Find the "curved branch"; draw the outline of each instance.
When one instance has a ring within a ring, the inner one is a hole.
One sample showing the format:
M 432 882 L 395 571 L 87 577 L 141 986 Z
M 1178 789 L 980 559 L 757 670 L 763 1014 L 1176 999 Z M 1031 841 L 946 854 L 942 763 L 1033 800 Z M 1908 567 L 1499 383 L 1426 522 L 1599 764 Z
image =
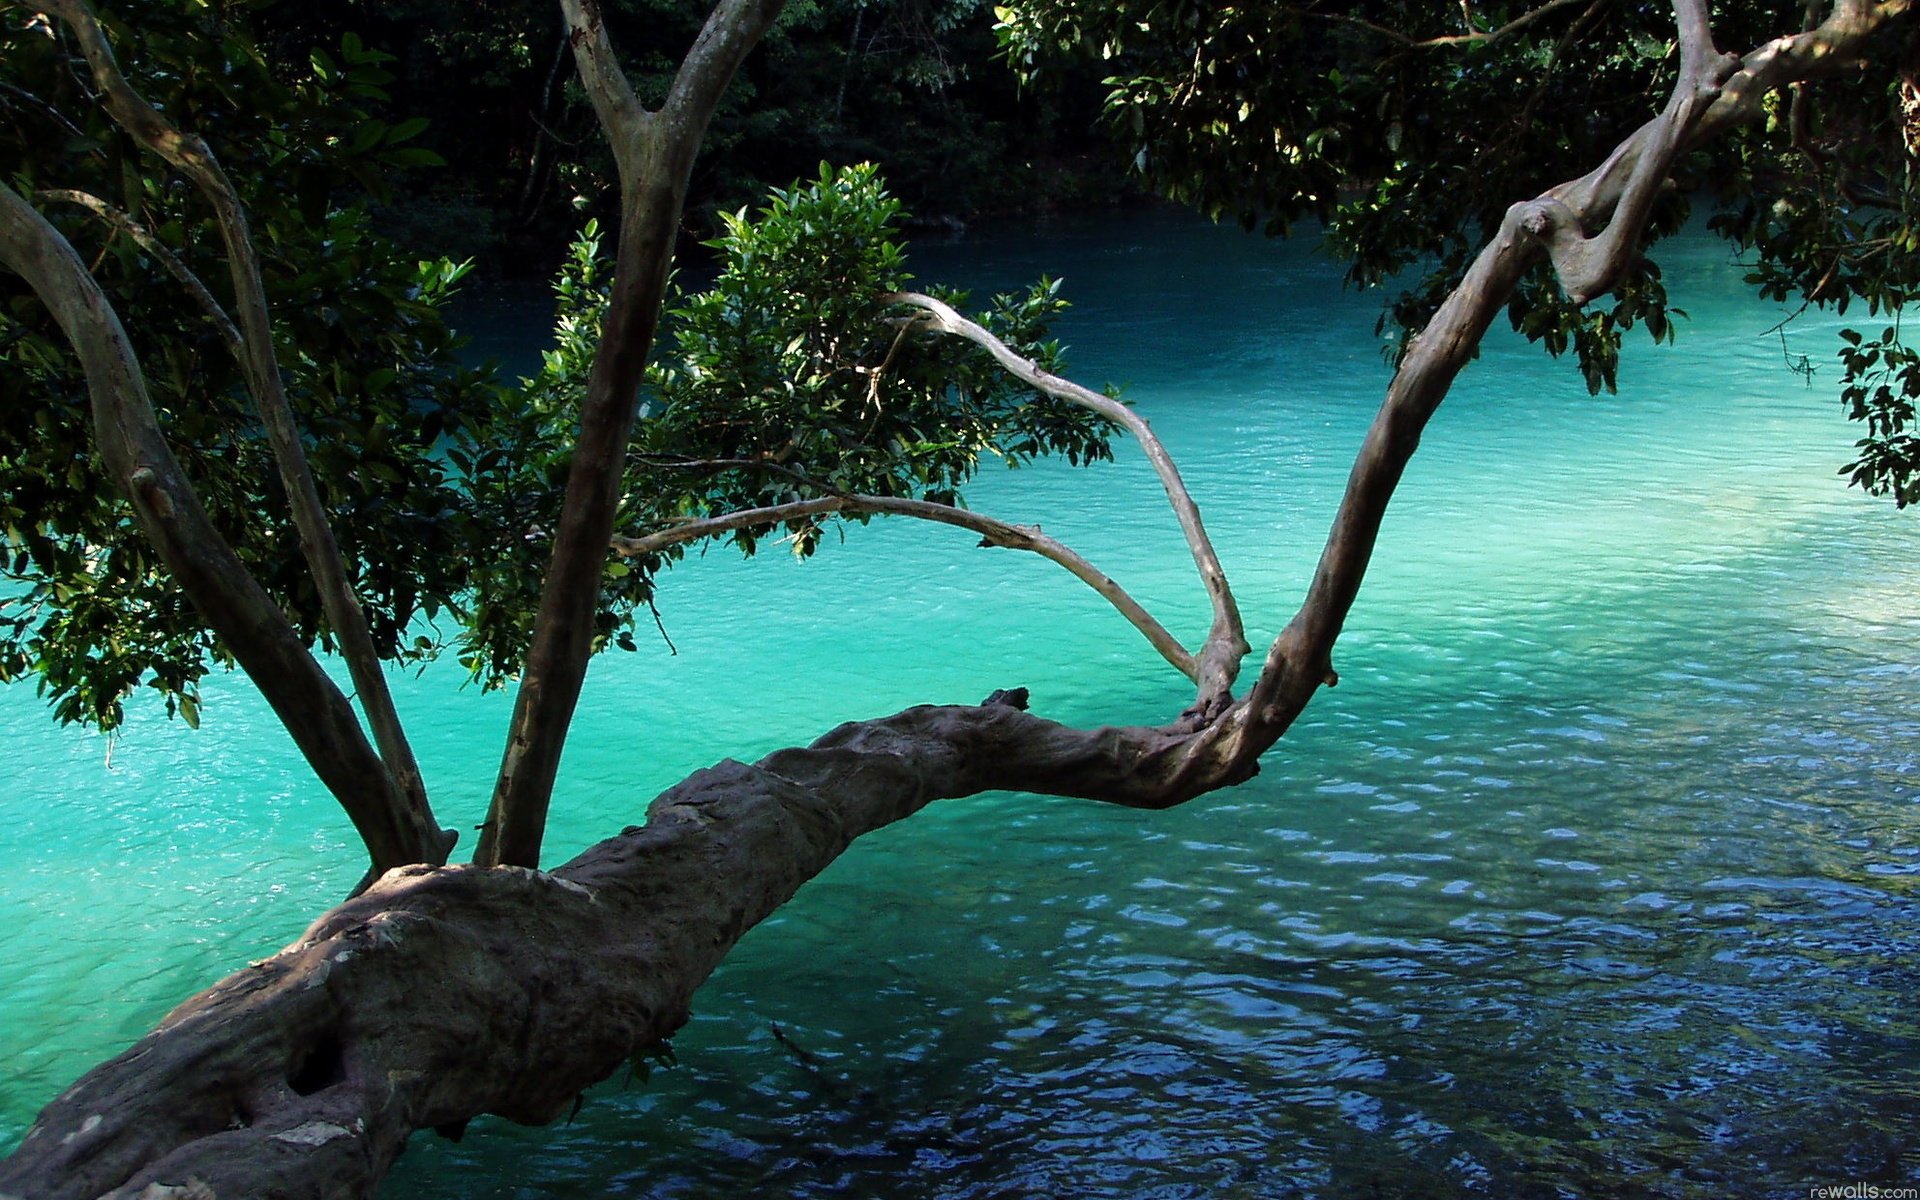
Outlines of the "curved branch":
M 834 514 L 873 514 L 906 516 L 956 526 L 981 534 L 985 545 L 1030 551 L 1060 565 L 1108 601 L 1177 670 L 1191 680 L 1199 674 L 1195 657 L 1123 588 L 1073 550 L 1034 527 L 1014 525 L 958 507 L 923 500 L 856 494 L 847 494 L 744 510 L 691 521 L 640 537 L 616 536 L 610 541 L 614 550 L 623 556 L 636 556 L 743 528 L 775 524 L 804 517 Z
M 1500 227 L 1424 330 L 1414 339 L 1362 444 L 1307 596 L 1269 650 L 1260 674 L 1243 703 L 1248 716 L 1236 754 L 1256 756 L 1286 730 L 1320 685 L 1337 683 L 1330 656 L 1364 576 L 1386 507 L 1430 417 L 1533 261 L 1561 233 L 1614 214 L 1605 236 L 1617 254 L 1638 243 L 1646 211 L 1641 200 L 1662 184 L 1677 150 L 1759 116 L 1764 95 L 1799 78 L 1835 71 L 1853 60 L 1867 37 L 1910 8 L 1911 0 L 1840 0 L 1832 16 L 1813 32 L 1779 39 L 1750 52 L 1718 87 L 1704 81 L 1721 78 L 1725 65 L 1712 51 L 1704 0 L 1676 0 L 1686 59 L 1673 103 L 1617 147 L 1601 166 L 1530 201 L 1512 205 Z M 1605 255 L 1595 251 L 1594 264 L 1605 267 Z
M 263 281 L 245 210 L 232 183 L 202 137 L 183 133 L 140 95 L 123 76 L 88 0 L 46 0 L 45 6 L 69 26 L 77 40 L 113 119 L 139 143 L 187 175 L 215 209 L 228 261 L 244 349 L 243 364 L 284 485 L 305 558 L 383 760 L 392 778 L 389 795 L 417 836 L 410 861 L 444 862 L 458 834 L 440 828 L 433 818 L 418 767 L 399 720 L 363 612 L 347 576 L 345 564 L 308 465 L 301 436 L 280 375 Z
M 371 1196 L 413 1130 L 457 1131 L 482 1112 L 536 1125 L 563 1117 L 584 1089 L 671 1036 L 686 1022 L 693 993 L 740 938 L 861 837 L 942 800 L 1007 788 L 1159 810 L 1239 779 L 1203 735 L 1137 727 L 1070 728 L 1024 712 L 1024 690 L 1006 689 L 979 706 L 923 706 L 878 720 L 841 725 L 805 748 L 782 749 L 751 765 L 727 760 L 687 778 L 649 804 L 644 822 L 592 847 L 551 874 L 514 868 L 405 867 L 315 922 L 297 942 L 188 1001 L 130 1050 L 88 1074 L 42 1110 L 14 1156 L 0 1165 L 0 1193 L 46 1200 L 203 1195 L 314 1200 Z
M 1200 514 L 1172 458 L 1145 419 L 1125 404 L 1045 371 L 1007 346 L 1001 339 L 936 298 L 919 293 L 901 292 L 882 296 L 883 301 L 920 309 L 924 323 L 985 348 L 1004 369 L 1039 391 L 1090 410 L 1127 429 L 1140 444 L 1165 489 L 1213 607 L 1213 622 L 1198 659 L 1196 680 L 1200 690 L 1195 711 L 1212 714 L 1227 702 L 1242 659 L 1249 651 L 1240 612 Z
M 108 224 L 131 238 L 158 261 L 184 287 L 213 322 L 233 355 L 244 367 L 246 351 L 238 328 L 201 280 L 142 224 L 124 211 L 87 192 L 71 189 L 46 189 L 36 192 L 37 199 L 70 203 L 84 207 Z
M 69 242 L 18 194 L 0 180 L 0 265 L 20 275 L 48 308 L 80 360 L 88 386 L 95 443 L 112 484 L 127 493 L 141 529 L 208 624 L 250 676 L 324 784 L 346 810 L 379 871 L 417 861 L 418 832 L 388 800 L 391 778 L 365 737 L 348 701 L 311 655 L 290 623 L 216 530 L 162 434 L 134 351 L 114 309 Z

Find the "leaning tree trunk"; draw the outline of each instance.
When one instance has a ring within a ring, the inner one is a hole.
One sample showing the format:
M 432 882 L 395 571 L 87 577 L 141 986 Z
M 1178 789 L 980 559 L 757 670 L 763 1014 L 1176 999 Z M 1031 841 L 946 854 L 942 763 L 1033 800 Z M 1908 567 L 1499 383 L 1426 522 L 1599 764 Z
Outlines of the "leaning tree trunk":
M 45 1200 L 369 1197 L 415 1129 L 455 1129 L 480 1112 L 540 1124 L 564 1114 L 583 1090 L 674 1033 L 687 1018 L 691 996 L 741 936 L 841 854 L 855 838 L 912 814 L 932 801 L 1009 787 L 1158 809 L 1234 781 L 1243 773 L 1209 735 L 1142 728 L 1073 729 L 1027 714 L 1019 691 L 997 693 L 980 707 L 916 707 L 891 717 L 841 726 L 806 748 L 780 750 L 751 765 L 729 760 L 697 773 L 653 801 L 644 823 L 598 844 L 551 874 L 518 868 L 402 867 L 320 919 L 296 943 L 188 1000 L 129 1051 L 93 1070 L 41 1112 L 16 1155 L 0 1166 L 0 1195 Z
M 635 825 L 550 874 L 521 868 L 401 867 L 317 922 L 297 943 L 189 1000 L 130 1050 L 93 1071 L 45 1108 L 15 1155 L 0 1165 L 0 1198 L 355 1198 L 370 1195 L 414 1129 L 455 1128 L 477 1113 L 541 1123 L 562 1114 L 580 1092 L 683 1024 L 692 994 L 737 940 L 860 837 L 940 799 L 1005 788 L 1160 809 L 1244 779 L 1331 674 L 1331 649 L 1360 584 L 1387 503 L 1425 424 L 1526 264 L 1547 254 L 1576 296 L 1599 290 L 1639 240 L 1647 197 L 1684 146 L 1754 117 L 1776 87 L 1846 67 L 1877 28 L 1910 8 L 1909 0 L 1839 0 L 1827 22 L 1733 60 L 1713 53 L 1704 0 L 1675 0 L 1684 48 L 1676 100 L 1592 173 L 1516 206 L 1403 364 L 1357 461 L 1307 600 L 1273 645 L 1249 694 L 1224 706 L 1203 703 L 1176 727 L 1073 729 L 1025 714 L 1023 693 L 998 693 L 979 707 L 927 707 L 839 728 L 805 749 L 781 750 L 752 765 L 724 761 L 662 794 Z M 641 120 L 629 91 L 608 86 L 595 21 L 577 23 L 596 100 L 616 126 Z M 495 816 L 544 809 L 545 786 L 532 786 Z M 727 7 L 773 11 L 777 0 L 729 0 Z M 721 73 L 694 73 L 710 89 Z

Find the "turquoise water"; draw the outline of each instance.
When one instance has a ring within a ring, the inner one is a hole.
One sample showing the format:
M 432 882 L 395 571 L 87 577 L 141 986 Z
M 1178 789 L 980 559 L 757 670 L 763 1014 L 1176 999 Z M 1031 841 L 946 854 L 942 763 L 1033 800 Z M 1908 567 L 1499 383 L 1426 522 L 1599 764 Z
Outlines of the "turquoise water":
M 1822 365 L 1811 389 L 1784 366 L 1773 307 L 1745 299 L 1723 246 L 1697 239 L 1666 254 L 1674 301 L 1692 313 L 1676 348 L 1631 344 L 1618 398 L 1587 399 L 1572 368 L 1499 337 L 1442 409 L 1401 491 L 1337 662 L 1342 675 L 1248 785 L 1161 815 L 1005 794 L 948 803 L 864 841 L 728 959 L 675 1044 L 683 1065 L 640 1085 L 597 1088 L 573 1123 L 542 1131 L 478 1122 L 462 1145 L 421 1137 L 386 1188 L 391 1197 L 1788 1196 L 1820 1183 L 1920 1180 L 1920 1032 L 1910 1002 L 1920 981 L 1920 525 L 1838 481 L 1853 433 L 1836 415 L 1837 365 Z M 897 524 L 857 530 L 810 563 L 713 555 L 674 572 L 659 598 L 678 656 L 654 639 L 597 663 L 564 769 L 548 851 L 557 860 L 634 818 L 650 797 L 698 765 L 808 740 L 838 721 L 1026 685 L 1039 712 L 1073 722 L 1165 720 L 1188 699 L 1179 679 L 1101 602 L 1044 561 L 976 547 L 958 530 Z M 119 743 L 51 727 L 29 689 L 0 694 L 12 776 L 1 824 L 0 1138 L 15 1139 L 40 1104 L 191 991 L 285 943 L 357 876 L 342 820 L 241 680 L 212 688 L 198 734 L 137 712 Z M 1350 459 L 1384 385 L 1371 296 L 1340 292 L 1335 266 L 1294 247 L 1159 215 L 1105 219 L 920 249 L 923 277 L 1004 287 L 1052 271 L 1078 306 L 1063 327 L 1077 378 L 1124 384 L 1182 462 L 1258 635 L 1270 635 L 1298 602 Z M 1153 478 L 1129 449 L 1115 466 L 993 473 L 974 504 L 1074 544 L 1195 641 L 1207 612 Z M 509 701 L 460 689 L 453 666 L 397 681 L 441 815 L 470 826 L 483 806 Z M 1810 314 L 1790 327 L 1791 348 L 1830 364 L 1831 323 Z

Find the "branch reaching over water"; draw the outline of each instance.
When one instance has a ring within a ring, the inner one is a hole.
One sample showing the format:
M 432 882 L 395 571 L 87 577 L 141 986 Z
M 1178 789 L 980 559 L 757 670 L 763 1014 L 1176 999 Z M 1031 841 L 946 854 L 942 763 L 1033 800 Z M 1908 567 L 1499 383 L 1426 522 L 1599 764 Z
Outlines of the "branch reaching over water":
M 0 265 L 20 275 L 49 310 L 79 359 L 89 391 L 94 442 L 111 485 L 125 492 L 142 531 L 209 626 L 255 682 L 325 786 L 340 801 L 380 870 L 418 861 L 419 832 L 387 798 L 392 782 L 347 702 L 282 613 L 215 528 L 167 443 L 149 398 L 143 373 L 116 311 L 69 242 L 15 192 L 0 181 Z
M 612 547 L 623 556 L 637 556 L 739 529 L 829 514 L 875 514 L 904 516 L 956 526 L 981 534 L 988 545 L 1033 552 L 1065 568 L 1104 598 L 1143 635 L 1161 656 L 1190 680 L 1198 675 L 1195 657 L 1122 587 L 1070 548 L 1034 527 L 1015 525 L 954 506 L 913 499 L 854 494 L 844 494 L 734 512 L 691 521 L 642 536 L 612 538 Z
M 1144 418 L 1125 404 L 1047 372 L 1006 345 L 1001 339 L 938 299 L 920 293 L 904 292 L 885 295 L 883 301 L 919 309 L 918 322 L 984 347 L 1004 369 L 1040 392 L 1093 411 L 1126 429 L 1139 442 L 1164 487 L 1213 607 L 1213 621 L 1193 674 L 1200 691 L 1193 710 L 1198 714 L 1217 713 L 1228 701 L 1242 660 L 1249 651 L 1240 612 L 1199 512 L 1170 454 Z
M 1570 295 L 1585 300 L 1607 285 L 1640 242 L 1653 193 L 1665 183 L 1678 150 L 1761 116 L 1763 98 L 1777 87 L 1854 66 L 1867 38 L 1909 9 L 1912 0 L 1839 0 L 1828 20 L 1810 32 L 1769 42 L 1735 61 L 1714 52 L 1705 0 L 1675 0 L 1683 50 L 1681 77 L 1665 110 L 1626 139 L 1593 171 L 1510 208 L 1499 230 L 1410 347 L 1364 440 L 1306 598 L 1271 647 L 1247 700 L 1245 753 L 1258 754 L 1291 724 L 1320 685 L 1337 683 L 1331 653 L 1361 584 L 1388 502 L 1433 413 L 1538 254 L 1549 252 Z M 1583 229 L 1612 217 L 1600 237 L 1587 239 Z
M 434 822 L 420 772 L 399 720 L 360 604 L 354 592 L 306 458 L 303 441 L 281 378 L 259 260 L 239 194 L 203 138 L 184 133 L 144 99 L 120 72 L 107 38 L 87 0 L 48 0 L 43 9 L 57 15 L 73 32 L 111 116 L 134 140 L 184 173 L 213 207 L 223 240 L 236 302 L 245 373 L 283 481 L 308 567 L 392 783 L 387 796 L 416 835 L 407 861 L 444 862 L 457 835 Z

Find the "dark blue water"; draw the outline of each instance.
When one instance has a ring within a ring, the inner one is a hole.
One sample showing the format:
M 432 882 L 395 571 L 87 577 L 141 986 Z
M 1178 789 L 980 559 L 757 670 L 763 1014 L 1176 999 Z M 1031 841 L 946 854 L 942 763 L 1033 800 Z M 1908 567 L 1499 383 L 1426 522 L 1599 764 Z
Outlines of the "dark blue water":
M 1400 493 L 1338 661 L 1341 674 L 1249 785 L 1161 815 L 1004 794 L 948 803 L 865 841 L 743 944 L 701 996 L 672 1070 L 595 1090 L 574 1123 L 540 1131 L 480 1121 L 461 1146 L 420 1138 L 386 1189 L 392 1197 L 1795 1196 L 1818 1184 L 1920 1182 L 1920 1033 L 1911 1004 L 1920 972 L 1920 524 L 1841 485 L 1853 431 L 1837 416 L 1837 363 L 1803 384 L 1766 331 L 1783 314 L 1746 298 L 1723 247 L 1693 240 L 1666 257 L 1675 302 L 1693 313 L 1675 348 L 1630 345 L 1618 398 L 1588 399 L 1573 368 L 1497 338 L 1442 409 Z M 652 795 L 697 766 L 808 740 L 837 721 L 1026 685 L 1043 714 L 1077 722 L 1164 720 L 1186 702 L 1182 683 L 1099 599 L 1041 560 L 977 548 L 961 531 L 899 524 L 858 530 L 811 562 L 714 556 L 676 570 L 659 599 L 678 657 L 656 641 L 597 663 L 565 766 L 549 849 L 556 860 L 633 819 Z M 117 746 L 52 727 L 24 689 L 0 697 L 14 768 L 0 845 L 11 874 L 0 902 L 0 1133 L 16 1137 L 39 1104 L 190 991 L 286 942 L 355 878 L 346 826 L 241 680 L 215 689 L 199 734 L 138 714 Z M 1083 382 L 1121 382 L 1182 461 L 1260 642 L 1297 604 L 1351 458 L 1384 385 L 1371 295 L 1342 294 L 1331 262 L 1174 216 L 1098 220 L 920 250 L 924 278 L 1000 287 L 1055 272 L 1078 306 L 1062 328 Z M 1153 477 L 1130 451 L 1113 467 L 994 472 L 973 503 L 1074 544 L 1194 641 L 1207 611 Z M 469 825 L 484 807 L 508 700 L 463 690 L 453 666 L 399 685 L 441 813 Z M 1793 350 L 1830 364 L 1833 324 L 1810 314 L 1788 329 Z

